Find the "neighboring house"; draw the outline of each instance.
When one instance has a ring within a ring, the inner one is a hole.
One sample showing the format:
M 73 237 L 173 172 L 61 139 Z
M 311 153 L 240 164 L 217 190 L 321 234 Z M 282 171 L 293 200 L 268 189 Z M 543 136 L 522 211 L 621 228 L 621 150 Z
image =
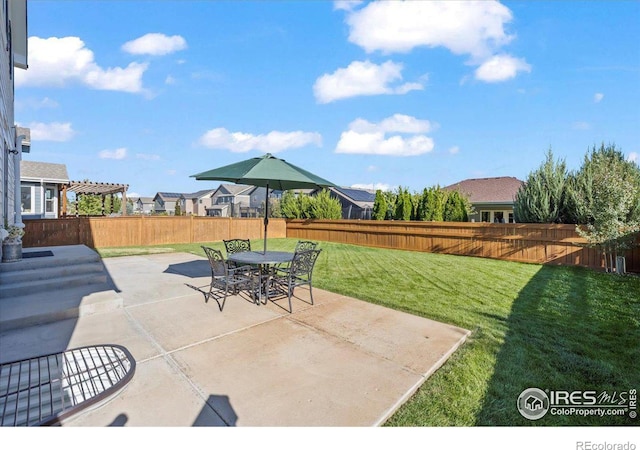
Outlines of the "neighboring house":
M 178 193 L 158 192 L 153 199 L 154 205 L 153 212 L 157 214 L 161 214 L 165 213 L 169 215 L 174 215 L 176 202 L 179 202 L 181 197 L 184 194 Z
M 186 194 L 182 194 L 181 201 L 182 213 L 186 215 L 205 216 L 207 215 L 207 207 L 211 206 L 211 195 L 216 191 L 212 189 L 207 190 L 202 190 L 194 193 Z
M 64 186 L 69 183 L 69 179 L 66 166 L 63 164 L 29 161 L 21 161 L 20 198 L 22 219 L 59 218 L 60 206 L 59 200 Z
M 252 186 L 232 184 L 221 184 L 211 195 L 211 206 L 206 208 L 208 216 L 219 217 L 241 217 L 241 211 L 243 208 L 246 212 L 251 206 L 251 194 L 256 188 Z
M 330 196 L 339 200 L 342 206 L 342 219 L 363 219 L 370 220 L 375 199 L 375 191 L 357 188 L 337 187 L 329 187 Z M 320 191 L 314 190 L 312 195 Z
M 133 214 L 144 214 L 148 215 L 153 213 L 155 204 L 154 198 L 150 197 L 139 197 L 133 201 Z
M 11 225 L 22 222 L 19 197 L 20 187 L 20 163 L 23 151 L 28 153 L 28 147 L 23 146 L 23 139 L 27 140 L 24 130 L 17 127 L 15 123 L 14 107 L 15 95 L 14 86 L 15 68 L 27 69 L 27 5 L 26 0 L 2 1 L 0 8 L 0 225 L 7 223 Z
M 266 188 L 262 187 L 253 187 L 249 194 L 250 200 L 249 207 L 241 207 L 240 212 L 240 217 L 262 217 L 264 214 L 265 208 Z M 282 191 L 269 189 L 269 197 L 272 201 L 281 199 L 282 195 Z M 273 204 L 274 203 L 270 203 L 270 211 Z
M 514 177 L 495 177 L 489 178 L 468 179 L 443 188 L 450 191 L 456 190 L 467 195 L 475 211 L 468 219 L 473 222 L 486 222 L 515 223 L 513 208 L 516 194 L 523 182 Z

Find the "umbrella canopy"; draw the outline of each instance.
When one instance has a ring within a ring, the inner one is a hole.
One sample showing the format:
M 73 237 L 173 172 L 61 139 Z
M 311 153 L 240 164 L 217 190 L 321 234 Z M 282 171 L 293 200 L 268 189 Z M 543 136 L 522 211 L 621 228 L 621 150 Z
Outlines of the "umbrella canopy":
M 265 214 L 264 223 L 265 230 L 264 237 L 264 247 L 265 253 L 267 247 L 268 205 L 269 189 L 283 190 L 302 189 L 310 189 L 332 187 L 337 187 L 335 184 L 270 154 L 267 154 L 261 157 L 257 157 L 197 174 L 192 176 L 199 180 L 210 180 L 225 181 L 239 184 L 243 184 L 266 188 Z

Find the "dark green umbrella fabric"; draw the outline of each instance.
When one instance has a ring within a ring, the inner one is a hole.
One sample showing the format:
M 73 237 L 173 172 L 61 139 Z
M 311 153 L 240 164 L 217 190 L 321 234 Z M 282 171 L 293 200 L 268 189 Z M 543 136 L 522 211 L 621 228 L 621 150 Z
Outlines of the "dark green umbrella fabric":
M 199 180 L 212 180 L 225 181 L 262 187 L 284 191 L 294 189 L 311 189 L 325 187 L 336 187 L 333 183 L 285 161 L 268 154 L 261 157 L 257 157 L 197 174 L 192 176 Z
M 224 181 L 267 188 L 267 200 L 269 195 L 269 189 L 281 190 L 326 188 L 327 187 L 338 187 L 331 182 L 274 156 L 269 153 L 261 157 L 257 157 L 197 174 L 192 176 L 199 180 L 209 180 Z M 265 201 L 266 206 L 264 222 L 264 252 L 267 248 L 268 201 Z

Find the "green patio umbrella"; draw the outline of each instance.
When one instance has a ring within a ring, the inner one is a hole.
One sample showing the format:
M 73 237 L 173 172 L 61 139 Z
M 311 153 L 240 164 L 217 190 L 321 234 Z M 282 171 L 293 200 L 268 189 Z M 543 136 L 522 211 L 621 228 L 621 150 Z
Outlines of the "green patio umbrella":
M 269 188 L 282 191 L 296 189 L 311 189 L 331 187 L 338 187 L 331 182 L 274 156 L 268 153 L 263 156 L 253 158 L 193 175 L 198 180 L 210 180 L 225 181 L 239 184 L 243 184 L 266 188 L 266 193 L 264 227 L 264 252 L 267 248 L 267 232 L 269 211 L 268 206 Z

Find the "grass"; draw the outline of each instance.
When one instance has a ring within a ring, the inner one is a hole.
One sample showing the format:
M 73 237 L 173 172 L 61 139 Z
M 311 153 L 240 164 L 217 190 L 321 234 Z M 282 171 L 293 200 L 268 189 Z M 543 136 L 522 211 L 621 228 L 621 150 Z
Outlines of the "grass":
M 314 286 L 324 289 L 472 330 L 470 338 L 418 391 L 385 425 L 392 426 L 526 426 L 637 425 L 639 421 L 624 417 L 592 417 L 547 415 L 535 423 L 523 418 L 516 409 L 517 398 L 524 389 L 531 387 L 553 390 L 589 390 L 619 392 L 640 388 L 640 276 L 621 277 L 576 267 L 543 266 L 477 258 L 370 248 L 322 242 L 323 250 L 314 273 Z M 199 244 L 141 248 L 98 250 L 103 257 L 121 254 L 140 254 L 167 251 L 189 252 L 203 256 Z M 269 241 L 269 248 L 275 250 L 292 250 L 296 240 L 274 239 Z M 208 245 L 222 249 L 220 242 Z

